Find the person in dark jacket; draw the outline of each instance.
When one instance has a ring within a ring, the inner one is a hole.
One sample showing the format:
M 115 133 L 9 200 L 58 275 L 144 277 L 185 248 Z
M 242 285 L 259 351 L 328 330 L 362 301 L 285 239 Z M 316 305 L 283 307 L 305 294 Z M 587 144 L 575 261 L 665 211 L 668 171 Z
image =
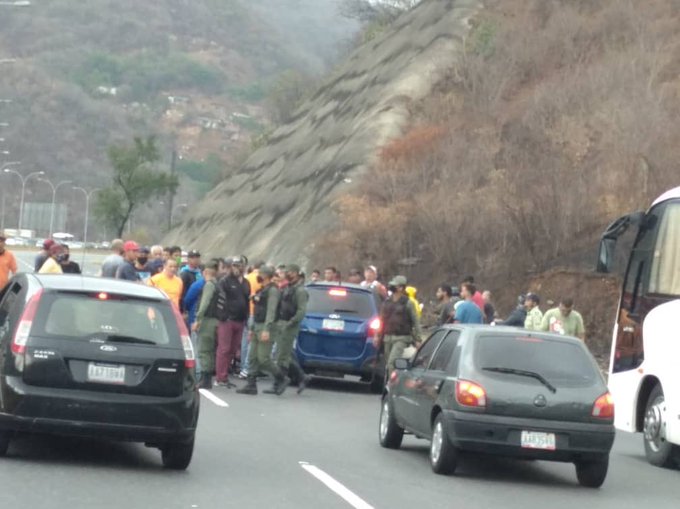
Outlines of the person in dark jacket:
M 63 251 L 59 259 L 59 262 L 62 268 L 63 274 L 81 274 L 81 269 L 79 264 L 75 262 L 70 259 L 70 250 L 68 245 L 62 244 Z
M 517 327 L 523 328 L 525 324 L 527 313 L 525 306 L 525 296 L 521 294 L 518 298 L 518 303 L 517 307 L 513 310 L 505 321 L 500 322 L 496 322 L 496 325 L 512 326 Z
M 243 274 L 243 264 L 240 257 L 234 257 L 231 261 L 231 268 L 229 274 L 222 278 L 218 284 L 219 297 L 217 307 L 217 317 L 219 321 L 217 336 L 216 371 L 216 385 L 225 386 L 230 388 L 235 386 L 229 380 L 229 369 L 240 346 L 244 328 L 250 313 L 249 301 L 250 297 L 250 284 Z
M 286 267 L 285 277 L 289 284 L 281 291 L 281 299 L 277 315 L 276 327 L 278 328 L 276 342 L 275 362 L 283 373 L 293 372 L 299 381 L 298 394 L 304 390 L 309 382 L 309 378 L 303 371 L 294 357 L 293 350 L 295 340 L 299 332 L 301 323 L 305 316 L 309 297 L 300 276 L 301 270 L 297 264 L 291 264 Z M 264 393 L 278 393 L 275 385 L 271 390 L 265 390 Z

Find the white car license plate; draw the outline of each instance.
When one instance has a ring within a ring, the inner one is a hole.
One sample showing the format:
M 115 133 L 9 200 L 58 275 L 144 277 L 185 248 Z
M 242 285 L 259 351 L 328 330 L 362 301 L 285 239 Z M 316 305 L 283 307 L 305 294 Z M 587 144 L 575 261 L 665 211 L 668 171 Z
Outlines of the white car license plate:
M 88 381 L 92 382 L 116 384 L 124 384 L 125 380 L 125 366 L 121 365 L 104 365 L 93 363 L 89 363 L 88 368 Z
M 521 436 L 521 447 L 531 449 L 556 450 L 556 436 L 554 433 L 550 433 L 526 431 L 522 431 Z
M 343 320 L 328 319 L 324 319 L 322 325 L 323 329 L 337 331 L 343 331 L 345 324 Z

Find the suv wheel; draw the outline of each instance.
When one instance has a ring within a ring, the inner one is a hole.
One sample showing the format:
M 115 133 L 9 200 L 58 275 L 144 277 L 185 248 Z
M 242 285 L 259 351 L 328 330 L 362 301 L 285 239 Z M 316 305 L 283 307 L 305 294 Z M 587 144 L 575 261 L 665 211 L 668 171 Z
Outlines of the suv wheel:
M 394 415 L 393 407 L 387 394 L 382 400 L 382 404 L 379 425 L 379 439 L 382 447 L 393 449 L 398 449 L 401 445 L 404 433 L 404 429 L 398 425 Z
M 165 444 L 161 449 L 163 466 L 168 469 L 177 470 L 185 470 L 189 465 L 192 458 L 194 446 L 194 439 L 192 438 L 190 442 L 184 443 L 175 443 Z
M 678 448 L 666 440 L 666 431 L 667 415 L 665 400 L 663 391 L 660 385 L 656 385 L 650 394 L 647 403 L 643 429 L 645 454 L 649 463 L 656 466 L 667 468 L 673 467 L 678 457 Z
M 605 480 L 607 475 L 609 458 L 606 456 L 599 460 L 584 462 L 576 462 L 575 466 L 577 478 L 580 484 L 585 487 L 596 488 L 601 487 Z
M 444 417 L 442 413 L 439 413 L 434 421 L 431 445 L 430 450 L 430 462 L 433 471 L 438 474 L 452 474 L 457 467 L 458 453 L 457 449 L 450 443 L 446 430 Z
M 0 457 L 6 456 L 9 446 L 11 438 L 11 431 L 1 430 L 0 433 Z

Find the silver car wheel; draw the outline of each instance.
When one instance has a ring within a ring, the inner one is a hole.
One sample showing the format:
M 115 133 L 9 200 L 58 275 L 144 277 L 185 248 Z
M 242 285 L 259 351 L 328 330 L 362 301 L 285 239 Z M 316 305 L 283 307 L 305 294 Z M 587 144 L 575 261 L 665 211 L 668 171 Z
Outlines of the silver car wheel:
M 387 435 L 388 429 L 390 416 L 389 411 L 389 403 L 386 397 L 383 403 L 381 415 L 380 420 L 380 437 L 383 441 Z
M 443 432 L 443 428 L 441 422 L 438 422 L 435 426 L 433 434 L 430 452 L 430 456 L 433 463 L 438 463 L 441 455 L 442 448 L 444 437 Z

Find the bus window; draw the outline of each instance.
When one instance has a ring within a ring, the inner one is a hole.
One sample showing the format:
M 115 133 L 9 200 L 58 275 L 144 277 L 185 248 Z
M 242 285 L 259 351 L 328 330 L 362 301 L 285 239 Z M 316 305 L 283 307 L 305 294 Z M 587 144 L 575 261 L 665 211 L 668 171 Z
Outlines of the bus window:
M 665 209 L 661 219 L 653 255 L 649 285 L 649 292 L 653 294 L 669 295 L 674 296 L 680 295 L 680 203 L 676 202 L 668 205 Z

